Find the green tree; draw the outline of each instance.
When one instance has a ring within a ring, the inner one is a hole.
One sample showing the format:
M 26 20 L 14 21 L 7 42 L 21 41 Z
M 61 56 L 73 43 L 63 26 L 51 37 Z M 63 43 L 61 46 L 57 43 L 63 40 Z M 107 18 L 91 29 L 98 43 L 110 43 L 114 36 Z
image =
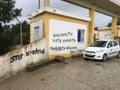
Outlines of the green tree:
M 15 8 L 15 0 L 0 0 L 0 55 L 5 53 L 9 51 L 10 49 L 11 51 L 11 49 L 15 44 L 15 36 L 11 30 L 10 26 L 6 23 L 8 23 L 15 18 L 18 18 L 16 17 L 21 16 L 21 11 L 22 9 Z
M 15 43 L 15 39 L 13 38 L 15 38 L 11 31 L 8 31 L 0 35 L 0 54 L 3 54 L 9 51 L 13 48 L 13 46 Z
M 23 30 L 23 45 L 25 45 L 29 43 L 30 43 L 30 26 L 25 20 L 22 24 Z
M 15 18 L 19 16 L 21 16 L 21 11 L 22 9 L 15 8 L 15 0 L 1 0 L 0 5 L 0 23 L 4 24 L 8 23 Z
M 22 31 L 23 37 L 22 35 L 23 41 L 23 45 L 25 45 L 29 43 L 30 41 L 30 25 L 26 22 L 28 21 L 24 21 L 23 23 L 22 21 Z M 15 36 L 16 41 L 16 45 L 19 45 L 20 43 L 20 27 L 18 23 L 14 25 L 13 24 L 11 29 L 12 31 Z
M 112 23 L 110 22 L 105 26 L 110 27 L 112 26 Z M 117 25 L 120 25 L 120 18 L 118 18 L 117 21 Z
M 117 25 L 120 25 L 120 18 L 118 18 L 117 21 Z
M 110 21 L 107 25 L 107 27 L 111 27 L 112 25 L 112 23 Z

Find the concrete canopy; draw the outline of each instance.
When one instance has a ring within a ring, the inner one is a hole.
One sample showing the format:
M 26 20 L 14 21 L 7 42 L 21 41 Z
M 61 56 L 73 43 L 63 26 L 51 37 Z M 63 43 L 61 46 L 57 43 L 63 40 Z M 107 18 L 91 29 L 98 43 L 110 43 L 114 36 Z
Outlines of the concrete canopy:
M 109 16 L 118 16 L 116 17 L 120 18 L 120 11 L 119 13 L 120 7 L 120 3 L 118 1 L 114 0 L 62 0 L 73 4 L 77 4 L 76 5 L 84 7 L 88 9 L 91 9 L 93 5 L 95 6 L 95 10 L 98 12 L 105 14 Z

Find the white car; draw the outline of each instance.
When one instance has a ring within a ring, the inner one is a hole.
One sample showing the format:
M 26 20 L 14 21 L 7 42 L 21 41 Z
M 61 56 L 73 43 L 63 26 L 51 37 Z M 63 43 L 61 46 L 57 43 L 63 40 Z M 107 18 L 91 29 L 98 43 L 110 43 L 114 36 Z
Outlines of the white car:
M 86 48 L 83 54 L 83 56 L 86 60 L 88 58 L 89 59 L 93 59 L 106 61 L 107 59 L 108 58 L 116 56 L 119 58 L 120 58 L 120 47 L 117 41 L 115 40 L 98 40 L 96 41 L 89 45 L 90 46 Z

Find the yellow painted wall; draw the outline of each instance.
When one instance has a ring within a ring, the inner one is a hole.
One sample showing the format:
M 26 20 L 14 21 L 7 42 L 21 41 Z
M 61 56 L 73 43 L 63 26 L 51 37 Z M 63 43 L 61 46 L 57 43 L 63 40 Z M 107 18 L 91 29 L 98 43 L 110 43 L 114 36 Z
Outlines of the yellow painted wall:
M 44 27 L 42 28 L 44 28 L 43 32 L 44 30 L 44 35 L 46 39 L 47 43 L 47 47 L 48 53 L 49 54 L 49 19 L 55 19 L 65 21 L 74 23 L 83 24 L 87 26 L 86 35 L 86 46 L 88 46 L 88 34 L 89 22 L 87 21 L 82 20 L 78 19 L 65 16 L 52 13 L 48 12 L 42 12 L 44 13 L 40 14 L 37 16 L 31 19 L 30 23 L 34 22 L 40 19 L 43 19 L 44 21 Z M 49 59 L 53 59 L 56 55 L 50 55 L 52 56 L 49 55 Z M 66 55 L 61 55 L 65 57 L 69 57 L 72 55 L 70 54 L 64 54 Z
M 89 25 L 89 36 L 88 34 L 89 38 L 89 44 L 93 42 L 94 40 L 94 25 L 95 21 L 94 23 L 95 19 L 94 20 L 95 16 L 95 6 L 91 6 L 93 7 L 89 10 L 89 16 L 91 19 L 91 21 Z
M 112 31 L 112 29 L 110 28 L 106 28 L 108 29 L 99 29 L 99 32 L 105 32 Z M 117 27 L 118 33 L 119 38 L 120 36 L 120 27 Z
M 120 27 L 116 28 L 118 29 L 118 35 L 120 38 Z
M 104 33 L 108 32 L 111 32 L 112 35 L 112 28 L 103 28 L 105 29 L 100 29 L 96 32 L 106 32 Z M 118 28 L 116 29 L 118 33 L 118 37 L 120 37 L 120 27 L 116 27 Z M 116 35 L 117 35 L 117 34 L 116 33 Z M 111 37 L 111 39 L 112 39 L 112 38 Z
M 103 30 L 99 30 L 99 32 L 108 32 L 112 30 L 110 29 L 101 29 Z

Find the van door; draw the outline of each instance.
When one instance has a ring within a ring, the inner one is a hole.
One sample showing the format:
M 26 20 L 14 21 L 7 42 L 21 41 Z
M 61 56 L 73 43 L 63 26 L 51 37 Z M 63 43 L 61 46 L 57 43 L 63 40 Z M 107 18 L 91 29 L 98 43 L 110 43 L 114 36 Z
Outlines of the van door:
M 114 42 L 110 41 L 107 46 L 107 53 L 108 57 L 110 57 L 114 56 L 114 49 L 113 51 L 114 47 L 113 49 L 113 43 Z
M 113 41 L 113 52 L 114 56 L 117 56 L 119 50 L 118 47 L 119 47 L 117 41 Z

